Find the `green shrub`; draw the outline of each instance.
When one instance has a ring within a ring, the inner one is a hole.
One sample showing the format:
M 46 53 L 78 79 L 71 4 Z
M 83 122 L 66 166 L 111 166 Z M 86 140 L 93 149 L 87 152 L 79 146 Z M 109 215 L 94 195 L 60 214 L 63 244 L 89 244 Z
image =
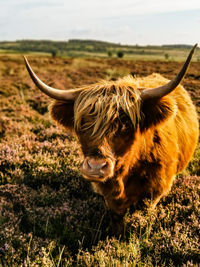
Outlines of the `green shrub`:
M 124 54 L 124 52 L 123 51 L 119 51 L 118 50 L 117 55 L 119 58 L 123 58 Z

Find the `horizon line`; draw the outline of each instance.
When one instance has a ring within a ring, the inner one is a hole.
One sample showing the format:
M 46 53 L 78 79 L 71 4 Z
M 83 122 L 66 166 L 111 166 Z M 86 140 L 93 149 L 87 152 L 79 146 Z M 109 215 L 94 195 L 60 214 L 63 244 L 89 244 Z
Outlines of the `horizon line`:
M 136 46 L 140 47 L 153 46 L 184 46 L 193 47 L 193 44 L 183 43 L 179 43 L 153 44 L 140 45 L 139 43 L 132 44 L 128 43 L 117 42 L 113 42 L 105 40 L 98 39 L 84 38 L 78 38 L 62 39 L 58 39 L 40 38 L 24 38 L 20 39 L 0 40 L 0 43 L 13 42 L 30 41 L 44 41 L 57 42 L 61 42 L 78 41 L 89 41 L 106 43 L 111 44 L 122 46 Z M 199 48 L 198 45 L 197 48 Z

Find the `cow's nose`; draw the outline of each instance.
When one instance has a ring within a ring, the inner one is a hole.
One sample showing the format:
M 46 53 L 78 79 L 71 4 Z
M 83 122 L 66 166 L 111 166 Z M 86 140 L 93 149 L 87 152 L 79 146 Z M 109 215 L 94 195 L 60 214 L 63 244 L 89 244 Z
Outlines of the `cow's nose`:
M 106 163 L 105 159 L 88 159 L 87 162 L 88 163 L 88 167 L 92 170 L 96 171 L 100 171 L 101 170 L 107 166 L 107 161 Z
M 83 162 L 82 166 L 81 167 L 81 171 L 83 175 L 86 180 L 96 181 L 101 182 L 99 181 L 103 181 L 109 177 L 112 177 L 114 172 L 114 163 L 108 158 L 100 158 L 86 157 Z

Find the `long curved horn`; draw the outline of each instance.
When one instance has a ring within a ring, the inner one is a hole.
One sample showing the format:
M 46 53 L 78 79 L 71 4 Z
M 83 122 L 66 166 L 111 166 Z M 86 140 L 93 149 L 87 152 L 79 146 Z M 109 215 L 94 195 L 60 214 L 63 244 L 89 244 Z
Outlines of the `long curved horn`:
M 75 99 L 81 91 L 83 89 L 78 89 L 62 90 L 53 88 L 47 85 L 40 80 L 33 71 L 26 57 L 24 55 L 24 58 L 25 64 L 30 76 L 37 87 L 44 93 L 52 98 L 57 99 L 55 100 L 70 101 L 74 101 Z
M 141 98 L 142 100 L 151 99 L 158 99 L 168 94 L 176 88 L 179 84 L 183 78 L 186 73 L 190 63 L 192 57 L 195 50 L 197 46 L 197 44 L 196 43 L 190 52 L 182 68 L 175 78 L 168 83 L 166 85 L 151 89 L 144 89 L 141 93 Z

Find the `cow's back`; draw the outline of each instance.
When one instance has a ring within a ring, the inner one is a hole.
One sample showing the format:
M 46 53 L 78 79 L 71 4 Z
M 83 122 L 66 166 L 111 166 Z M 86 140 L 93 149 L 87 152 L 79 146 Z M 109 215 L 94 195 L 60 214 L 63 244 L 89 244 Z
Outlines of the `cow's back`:
M 177 143 L 179 151 L 178 152 L 179 157 L 177 170 L 178 172 L 184 169 L 190 160 L 192 156 L 198 141 L 199 133 L 198 118 L 197 113 L 195 107 L 192 102 L 191 98 L 188 93 L 182 86 L 178 86 L 174 92 L 170 95 L 175 99 L 177 106 L 177 111 L 176 115 L 174 119 L 174 124 L 176 128 L 177 134 Z
M 166 155 L 170 156 L 171 160 L 176 162 L 177 168 L 177 172 L 183 170 L 187 165 L 191 158 L 193 154 L 198 141 L 199 133 L 198 116 L 194 105 L 189 94 L 183 87 L 184 86 L 179 85 L 173 92 L 166 96 L 166 98 L 170 98 L 170 102 L 173 103 L 173 115 L 167 120 L 160 124 L 157 128 L 157 130 L 162 141 L 163 151 L 165 151 L 165 155 L 161 155 L 163 163 L 167 160 Z M 159 74 L 155 73 L 139 80 L 139 86 L 148 88 L 152 88 L 161 86 L 165 84 L 170 81 Z M 170 162 L 166 162 L 167 166 Z

